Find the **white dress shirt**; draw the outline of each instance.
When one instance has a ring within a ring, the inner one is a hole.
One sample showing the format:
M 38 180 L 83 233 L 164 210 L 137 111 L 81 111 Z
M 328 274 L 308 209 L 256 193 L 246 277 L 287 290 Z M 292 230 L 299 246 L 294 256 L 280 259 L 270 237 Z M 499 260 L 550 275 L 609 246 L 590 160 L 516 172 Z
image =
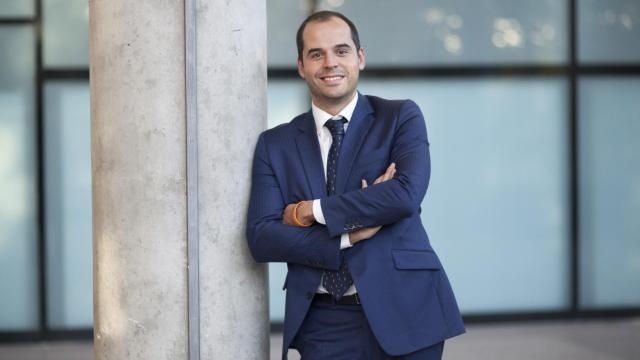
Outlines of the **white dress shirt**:
M 358 100 L 358 95 L 357 91 L 352 100 L 335 116 L 324 111 L 312 103 L 312 112 L 316 127 L 320 148 L 326 182 L 327 161 L 330 148 L 332 144 L 332 136 L 328 128 L 324 126 L 327 120 L 338 117 L 344 117 L 347 121 L 344 125 L 345 134 L 347 130 Z M 320 198 L 313 200 L 313 214 L 316 221 L 321 224 L 326 224 L 320 203 Z M 348 233 L 341 234 L 340 250 L 353 246 L 350 242 Z M 329 293 L 322 284 L 322 278 L 316 293 Z M 351 295 L 357 292 L 354 285 L 351 285 L 344 295 Z

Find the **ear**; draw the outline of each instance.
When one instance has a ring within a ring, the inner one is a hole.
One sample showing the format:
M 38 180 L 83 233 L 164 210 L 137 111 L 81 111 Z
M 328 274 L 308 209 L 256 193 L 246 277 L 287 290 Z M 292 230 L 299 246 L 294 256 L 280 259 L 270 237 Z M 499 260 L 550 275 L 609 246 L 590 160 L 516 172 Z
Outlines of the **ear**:
M 360 48 L 358 52 L 359 69 L 362 70 L 364 70 L 366 62 L 366 60 L 364 48 Z
M 301 59 L 298 58 L 297 61 L 297 68 L 299 76 L 303 79 L 305 79 L 304 70 L 304 66 Z

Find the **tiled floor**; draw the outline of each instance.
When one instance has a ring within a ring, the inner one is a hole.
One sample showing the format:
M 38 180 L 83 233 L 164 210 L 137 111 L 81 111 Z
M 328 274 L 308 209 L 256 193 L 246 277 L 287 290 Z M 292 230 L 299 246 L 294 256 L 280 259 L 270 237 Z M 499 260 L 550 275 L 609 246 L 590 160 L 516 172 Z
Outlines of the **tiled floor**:
M 445 346 L 444 360 L 460 359 L 469 360 L 573 360 L 640 360 L 640 317 L 639 319 L 547 322 L 469 325 L 466 334 L 448 341 Z M 53 342 L 55 343 L 7 344 L 0 344 L 0 360 L 91 360 L 93 356 L 92 344 L 88 342 Z M 279 359 L 282 341 L 281 334 L 271 334 L 271 359 Z M 289 359 L 300 359 L 293 350 Z

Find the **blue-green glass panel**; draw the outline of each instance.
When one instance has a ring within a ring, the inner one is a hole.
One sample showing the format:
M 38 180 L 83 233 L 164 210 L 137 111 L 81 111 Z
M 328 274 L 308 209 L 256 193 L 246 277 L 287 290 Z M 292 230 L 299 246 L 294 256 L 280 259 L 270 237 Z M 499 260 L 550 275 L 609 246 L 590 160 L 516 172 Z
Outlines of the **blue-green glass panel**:
M 295 38 L 298 27 L 311 11 L 311 2 L 306 0 L 269 0 L 267 3 L 267 41 L 268 49 L 267 53 L 268 61 L 268 65 L 272 67 L 291 67 L 295 68 L 297 55 Z
M 367 54 L 367 61 L 370 66 L 383 66 L 387 65 L 406 66 L 465 64 L 519 64 L 523 63 L 550 64 L 566 63 L 568 54 L 567 32 L 568 10 L 568 1 L 564 0 L 412 0 L 393 1 L 383 0 L 319 0 L 319 9 L 339 10 L 351 18 L 359 29 L 362 44 Z
M 37 330 L 39 321 L 38 314 L 38 271 L 37 242 L 38 226 L 36 212 L 37 194 L 36 171 L 36 140 L 34 88 L 35 75 L 34 32 L 30 25 L 0 27 L 0 77 L 0 331 Z
M 426 118 L 431 145 L 432 173 L 430 188 L 423 204 L 422 216 L 433 245 L 440 255 L 454 287 L 462 310 L 467 314 L 493 312 L 563 310 L 569 307 L 569 229 L 570 225 L 568 199 L 567 106 L 566 81 L 558 78 L 525 79 L 419 80 L 362 80 L 360 89 L 363 93 L 392 98 L 412 98 L 421 106 Z M 272 321 L 281 321 L 284 298 L 281 288 L 286 268 L 283 264 L 270 264 Z M 298 90 L 291 89 L 291 96 L 308 96 L 302 81 Z M 273 122 L 270 117 L 270 127 L 280 122 Z
M 568 197 L 569 172 L 567 138 L 567 83 L 562 78 L 544 78 L 490 79 L 407 80 L 366 80 L 361 83 L 361 92 L 389 98 L 410 98 L 417 102 L 425 116 L 430 144 L 432 167 L 430 186 L 422 205 L 422 219 L 433 246 L 440 256 L 454 288 L 461 309 L 465 314 L 522 311 L 566 310 L 569 305 L 569 233 L 570 225 Z
M 47 266 L 47 313 L 50 327 L 58 329 L 90 328 L 92 324 L 93 307 L 92 292 L 92 223 L 91 172 L 89 85 L 87 81 L 73 82 L 58 81 L 45 84 L 45 199 Z
M 35 0 L 2 0 L 0 7 L 0 19 L 20 18 L 29 17 L 33 17 L 35 14 Z
M 89 58 L 88 48 L 89 42 L 89 30 L 88 23 L 89 17 L 88 0 L 43 0 L 43 60 L 45 68 L 88 68 Z
M 640 76 L 626 77 L 597 77 L 581 79 L 579 83 L 579 136 L 580 152 L 579 158 L 580 180 L 579 184 L 580 264 L 580 290 L 581 306 L 585 308 L 612 307 L 640 307 Z
M 587 63 L 623 63 L 640 62 L 640 2 L 636 0 L 577 0 L 578 56 L 580 62 Z

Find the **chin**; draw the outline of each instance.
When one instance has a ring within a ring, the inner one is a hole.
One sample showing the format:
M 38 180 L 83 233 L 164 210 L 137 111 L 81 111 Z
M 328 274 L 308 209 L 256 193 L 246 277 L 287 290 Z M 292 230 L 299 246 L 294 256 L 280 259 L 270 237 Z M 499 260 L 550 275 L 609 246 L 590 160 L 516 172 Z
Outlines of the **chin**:
M 336 89 L 335 91 L 330 91 L 326 92 L 323 94 L 326 98 L 337 99 L 341 99 L 349 96 L 352 92 L 344 90 L 340 90 Z

